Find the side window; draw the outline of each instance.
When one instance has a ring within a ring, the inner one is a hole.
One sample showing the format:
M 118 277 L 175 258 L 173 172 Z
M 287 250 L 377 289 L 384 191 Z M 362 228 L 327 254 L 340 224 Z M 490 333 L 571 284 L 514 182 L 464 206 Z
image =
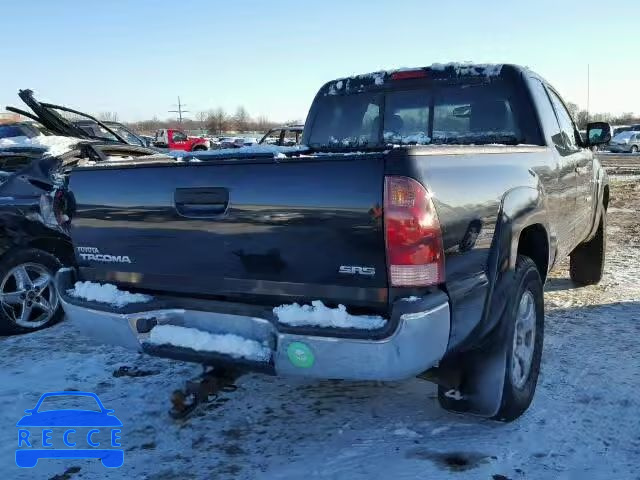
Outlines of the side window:
M 174 131 L 173 136 L 173 141 L 176 142 L 186 141 L 187 140 L 187 136 L 183 133 L 178 131 Z
M 548 89 L 551 100 L 557 115 L 565 145 L 569 150 L 579 150 L 580 146 L 577 140 L 575 127 L 571 116 L 567 110 L 559 96 L 552 90 Z

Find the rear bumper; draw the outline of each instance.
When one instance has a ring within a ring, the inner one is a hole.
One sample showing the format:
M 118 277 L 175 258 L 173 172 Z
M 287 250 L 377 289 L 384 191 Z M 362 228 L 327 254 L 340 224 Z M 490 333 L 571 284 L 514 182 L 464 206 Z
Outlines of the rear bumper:
M 75 283 L 75 271 L 63 268 L 56 276 L 56 284 L 64 310 L 69 320 L 85 333 L 102 343 L 117 345 L 158 356 L 213 365 L 226 365 L 278 374 L 330 379 L 367 380 L 398 380 L 413 377 L 437 364 L 446 352 L 449 339 L 450 323 L 450 309 L 447 295 L 442 292 L 432 293 L 416 301 L 398 301 L 394 306 L 391 320 L 397 327 L 386 338 L 365 338 L 370 332 L 363 331 L 362 337 L 340 336 L 330 332 L 326 335 L 297 333 L 290 328 L 284 329 L 272 318 L 259 318 L 252 316 L 179 308 L 156 309 L 151 305 L 138 304 L 140 310 L 121 313 L 106 305 L 98 305 L 69 297 L 66 292 Z M 215 334 L 229 333 L 260 342 L 271 349 L 271 359 L 263 362 L 250 361 L 210 352 L 204 352 L 168 345 L 157 345 L 149 343 L 148 325 L 150 320 L 157 325 L 174 325 L 196 329 Z M 311 353 L 312 363 L 295 364 L 291 359 L 299 348 Z

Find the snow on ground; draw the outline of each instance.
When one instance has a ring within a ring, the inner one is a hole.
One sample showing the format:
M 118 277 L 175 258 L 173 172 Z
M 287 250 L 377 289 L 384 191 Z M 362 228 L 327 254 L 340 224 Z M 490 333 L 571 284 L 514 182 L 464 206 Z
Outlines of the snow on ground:
M 120 290 L 114 285 L 105 283 L 103 284 L 86 281 L 83 282 L 79 281 L 75 283 L 74 288 L 67 291 L 70 296 L 86 300 L 109 304 L 118 307 L 123 307 L 132 303 L 143 303 L 152 300 L 152 296 L 136 293 L 131 293 L 127 291 Z
M 325 306 L 322 301 L 316 300 L 310 305 L 300 305 L 296 303 L 278 306 L 273 310 L 280 323 L 292 326 L 309 326 L 341 328 L 350 328 L 372 330 L 381 328 L 386 324 L 386 320 L 380 316 L 352 315 L 347 312 L 344 305 L 339 305 L 338 308 L 330 308 Z
M 0 339 L 0 472 L 8 479 L 51 478 L 77 480 L 141 478 L 151 480 L 190 479 L 430 479 L 634 480 L 640 478 L 640 395 L 640 228 L 636 214 L 622 212 L 610 215 L 609 225 L 619 230 L 608 238 L 608 257 L 604 281 L 597 286 L 575 289 L 568 278 L 566 261 L 548 280 L 545 297 L 547 315 L 542 371 L 536 396 L 530 410 L 515 423 L 505 424 L 445 412 L 437 406 L 435 386 L 417 379 L 398 383 L 294 380 L 251 374 L 237 380 L 237 391 L 224 393 L 185 421 L 173 421 L 168 414 L 170 393 L 201 370 L 197 365 L 147 357 L 118 348 L 91 345 L 66 322 L 34 334 Z M 107 471 L 95 460 L 42 460 L 34 470 L 20 470 L 13 464 L 17 439 L 16 421 L 46 392 L 66 389 L 94 391 L 124 424 L 121 436 L 126 455 L 123 468 Z M 611 206 L 639 211 L 640 186 L 627 188 L 616 182 L 611 189 Z M 124 365 L 138 367 L 145 377 L 114 376 L 113 371 Z M 80 471 L 61 475 L 73 466 Z
M 272 354 L 270 349 L 256 341 L 229 334 L 222 335 L 205 332 L 197 329 L 171 325 L 161 325 L 153 328 L 150 333 L 149 342 L 158 345 L 171 345 L 201 351 L 214 352 L 229 355 L 235 358 L 245 358 L 251 360 L 267 362 Z
M 0 139 L 0 148 L 10 148 L 14 147 L 33 148 L 45 148 L 51 156 L 61 155 L 71 150 L 74 145 L 78 143 L 81 139 L 61 136 L 43 136 L 45 135 L 31 138 L 25 137 L 13 137 Z

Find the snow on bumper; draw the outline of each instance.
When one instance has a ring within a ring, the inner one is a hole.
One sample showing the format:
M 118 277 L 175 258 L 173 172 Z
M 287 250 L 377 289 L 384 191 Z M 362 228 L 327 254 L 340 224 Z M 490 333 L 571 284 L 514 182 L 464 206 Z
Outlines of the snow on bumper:
M 417 301 L 396 303 L 391 320 L 398 325 L 389 335 L 382 339 L 366 338 L 368 332 L 363 332 L 363 338 L 297 333 L 295 329 L 281 330 L 275 320 L 241 315 L 182 309 L 144 309 L 130 313 L 120 313 L 104 306 L 70 297 L 65 293 L 74 280 L 73 272 L 61 270 L 55 278 L 62 305 L 68 318 L 85 333 L 102 343 L 114 344 L 160 356 L 214 365 L 222 364 L 238 366 L 277 374 L 329 379 L 368 380 L 399 380 L 413 377 L 437 364 L 445 353 L 449 339 L 450 323 L 450 310 L 447 296 L 441 292 L 428 295 Z M 174 325 L 216 335 L 234 335 L 264 345 L 271 353 L 259 361 L 211 351 L 200 351 L 173 345 L 158 345 L 151 341 L 150 333 L 155 325 Z

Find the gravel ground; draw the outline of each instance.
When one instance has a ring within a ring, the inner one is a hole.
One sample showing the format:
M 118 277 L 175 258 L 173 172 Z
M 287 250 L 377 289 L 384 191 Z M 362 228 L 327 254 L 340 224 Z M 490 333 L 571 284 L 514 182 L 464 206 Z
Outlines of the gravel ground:
M 65 322 L 53 328 L 30 335 L 0 339 L 0 472 L 10 479 L 42 478 L 59 480 L 113 478 L 180 479 L 199 478 L 308 478 L 549 479 L 640 479 L 640 404 L 637 393 L 640 379 L 640 227 L 638 223 L 640 183 L 616 180 L 612 185 L 606 276 L 599 286 L 575 289 L 568 278 L 566 261 L 553 273 L 546 287 L 546 331 L 542 371 L 533 405 L 521 419 L 508 425 L 443 412 L 438 406 L 434 385 L 418 380 L 394 383 L 313 382 L 249 375 L 237 380 L 237 391 L 225 393 L 184 421 L 173 421 L 167 414 L 171 392 L 199 371 L 198 366 L 141 356 L 123 350 L 91 346 Z M 16 421 L 47 391 L 74 389 L 95 392 L 123 423 L 124 467 L 108 471 L 96 460 L 42 460 L 34 470 L 18 469 L 13 462 L 17 438 Z M 120 366 L 137 366 L 145 377 L 113 376 Z

